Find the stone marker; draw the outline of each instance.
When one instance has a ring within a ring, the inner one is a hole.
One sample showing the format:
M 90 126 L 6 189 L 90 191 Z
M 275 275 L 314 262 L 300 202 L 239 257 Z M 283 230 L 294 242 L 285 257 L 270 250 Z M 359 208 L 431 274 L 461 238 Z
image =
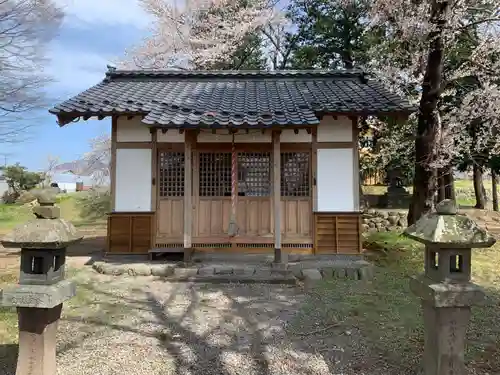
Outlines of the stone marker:
M 464 360 L 465 336 L 471 313 L 471 306 L 482 304 L 485 294 L 480 287 L 471 282 L 471 248 L 489 248 L 495 243 L 495 239 L 468 217 L 457 213 L 456 204 L 450 200 L 444 200 L 437 205 L 436 212 L 425 215 L 404 232 L 405 236 L 425 244 L 425 273 L 410 280 L 410 288 L 422 301 L 425 334 L 424 365 L 425 375 L 466 375 Z
M 39 206 L 34 207 L 33 212 L 37 218 L 17 227 L 0 241 L 5 248 L 21 248 L 20 276 L 18 285 L 9 287 L 3 290 L 0 297 L 1 306 L 17 306 L 19 329 L 19 353 L 18 357 L 16 375 L 56 375 L 56 341 L 57 325 L 61 315 L 62 303 L 75 295 L 75 286 L 71 281 L 65 280 L 65 267 L 66 247 L 79 241 L 83 238 L 78 235 L 74 226 L 65 220 L 59 218 L 59 208 L 55 207 L 55 195 L 53 190 L 47 190 L 40 193 L 38 198 Z

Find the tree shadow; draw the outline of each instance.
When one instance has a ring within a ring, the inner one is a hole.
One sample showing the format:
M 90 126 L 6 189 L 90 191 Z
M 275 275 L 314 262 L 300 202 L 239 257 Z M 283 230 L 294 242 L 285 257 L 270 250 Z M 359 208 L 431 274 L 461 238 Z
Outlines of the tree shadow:
M 0 344 L 0 374 L 5 375 L 14 375 L 16 370 L 17 363 L 18 349 L 18 344 Z
M 158 279 L 148 284 L 134 285 L 132 278 L 122 284 L 125 289 L 116 292 L 117 279 L 102 278 L 98 283 L 91 282 L 77 286 L 81 291 L 83 287 L 94 301 L 85 303 L 88 312 L 64 314 L 60 326 L 60 336 L 65 336 L 59 344 L 58 351 L 59 357 L 84 346 L 100 335 L 115 337 L 124 332 L 138 342 L 154 342 L 165 354 L 165 361 L 171 357 L 174 368 L 168 373 L 183 374 L 205 374 L 208 370 L 212 373 L 227 375 L 238 373 L 260 374 L 283 373 L 277 367 L 277 360 L 287 361 L 288 374 L 316 374 L 305 360 L 307 353 L 318 356 L 309 347 L 301 345 L 302 337 L 287 337 L 286 324 L 296 313 L 304 296 L 297 287 L 281 286 L 250 287 L 239 285 L 231 286 L 179 283 L 163 290 L 162 284 L 172 284 Z M 335 373 L 335 359 L 325 359 L 327 369 Z M 242 368 L 231 368 L 233 358 L 239 358 Z M 123 290 L 128 290 L 128 295 L 124 295 Z M 290 349 L 297 354 L 289 354 Z

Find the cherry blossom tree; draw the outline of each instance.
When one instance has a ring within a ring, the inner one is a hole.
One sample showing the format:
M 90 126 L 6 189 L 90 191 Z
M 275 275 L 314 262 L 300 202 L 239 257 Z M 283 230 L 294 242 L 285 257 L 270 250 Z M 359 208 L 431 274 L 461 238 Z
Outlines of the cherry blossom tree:
M 127 68 L 141 68 L 160 69 L 176 67 L 187 69 L 208 66 L 225 60 L 230 56 L 235 53 L 248 36 L 270 25 L 279 24 L 282 20 L 281 14 L 274 9 L 273 3 L 268 0 L 186 0 L 180 1 L 160 0 L 139 0 L 145 11 L 154 17 L 155 21 L 152 27 L 152 35 L 144 40 L 141 44 L 130 49 L 127 53 L 128 59 L 121 64 Z
M 413 199 L 408 222 L 414 222 L 423 214 L 432 209 L 437 188 L 438 170 L 447 167 L 456 155 L 463 150 L 465 129 L 471 120 L 471 114 L 481 118 L 485 128 L 476 141 L 479 148 L 485 143 L 494 148 L 489 141 L 491 134 L 497 134 L 498 122 L 498 111 L 495 106 L 498 90 L 495 73 L 499 71 L 500 42 L 499 33 L 500 4 L 494 0 L 375 0 L 371 12 L 371 22 L 373 27 L 383 28 L 385 35 L 385 52 L 390 51 L 393 55 L 386 53 L 383 59 L 380 53 L 374 64 L 378 66 L 380 74 L 392 80 L 394 86 L 409 94 L 418 104 L 415 146 L 416 157 Z M 444 95 L 453 95 L 456 85 L 473 76 L 479 83 L 453 109 L 445 113 L 442 109 Z M 467 52 L 468 56 L 462 56 L 459 66 L 450 63 L 457 51 L 454 47 L 465 39 L 470 39 L 474 41 Z M 384 46 L 378 46 L 378 52 L 384 51 Z
M 111 157 L 111 138 L 107 135 L 102 135 L 91 139 L 89 143 L 91 150 L 83 155 L 83 160 L 86 165 L 86 175 L 91 177 L 96 185 L 103 185 L 110 175 Z

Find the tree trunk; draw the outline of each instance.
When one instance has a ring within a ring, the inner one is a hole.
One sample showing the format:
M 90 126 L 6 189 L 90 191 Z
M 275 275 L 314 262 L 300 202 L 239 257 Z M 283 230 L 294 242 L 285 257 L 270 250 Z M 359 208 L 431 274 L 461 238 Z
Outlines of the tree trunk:
M 491 170 L 492 192 L 492 196 L 493 210 L 498 212 L 499 210 L 498 200 L 497 181 L 497 176 L 496 172 L 492 169 Z
M 486 203 L 485 189 L 483 182 L 483 171 L 481 166 L 474 162 L 473 169 L 473 183 L 476 202 L 474 207 L 478 209 L 485 209 Z
M 444 53 L 443 31 L 446 26 L 446 19 L 445 15 L 448 11 L 449 1 L 432 0 L 431 23 L 437 26 L 435 30 L 429 33 L 429 51 L 422 88 L 422 95 L 419 105 L 419 110 L 417 132 L 415 142 L 416 161 L 413 188 L 413 196 L 408 217 L 408 224 L 413 224 L 424 214 L 432 209 L 437 186 L 436 181 L 436 173 L 431 170 L 430 165 L 436 158 L 436 143 L 438 139 L 440 123 L 437 108 L 441 90 Z

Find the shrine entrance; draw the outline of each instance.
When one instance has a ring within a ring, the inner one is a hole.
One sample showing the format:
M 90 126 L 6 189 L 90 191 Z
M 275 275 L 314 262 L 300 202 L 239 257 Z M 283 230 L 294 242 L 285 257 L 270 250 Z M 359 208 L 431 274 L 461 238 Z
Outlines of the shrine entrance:
M 249 249 L 272 252 L 274 248 L 273 167 L 271 144 L 235 144 L 236 173 L 232 176 L 232 149 L 230 144 L 200 144 L 192 150 L 192 247 L 200 249 L 238 248 L 242 251 Z M 312 249 L 311 150 L 302 148 L 296 152 L 291 145 L 282 149 L 280 156 L 281 187 L 281 230 L 283 247 Z M 160 151 L 158 155 L 159 178 L 157 208 L 157 242 L 167 247 L 182 245 L 184 226 L 183 218 L 184 202 L 184 152 Z M 236 233 L 231 233 L 230 228 L 233 203 L 235 207 Z M 231 199 L 232 193 L 236 199 Z

